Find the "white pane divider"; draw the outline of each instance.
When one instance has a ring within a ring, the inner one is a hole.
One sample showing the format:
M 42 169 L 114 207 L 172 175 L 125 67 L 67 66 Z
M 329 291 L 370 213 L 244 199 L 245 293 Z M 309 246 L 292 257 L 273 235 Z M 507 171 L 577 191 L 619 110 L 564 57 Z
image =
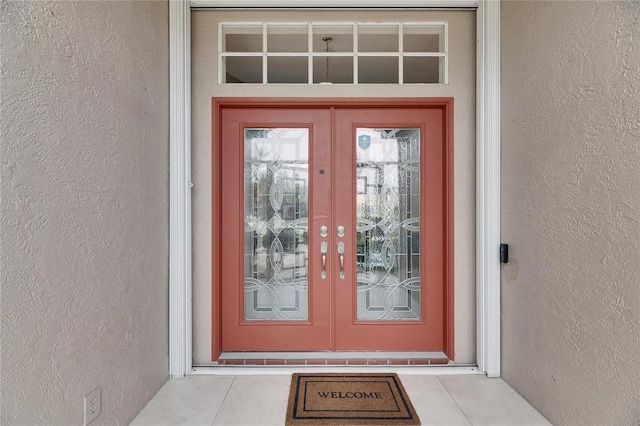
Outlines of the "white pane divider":
M 405 83 L 409 84 L 448 84 L 448 23 L 440 21 L 420 22 L 351 22 L 339 21 L 299 22 L 277 21 L 263 22 L 248 21 L 244 22 L 220 22 L 218 26 L 219 84 L 226 84 L 225 78 L 229 71 L 225 66 L 224 57 L 263 57 L 262 84 L 273 84 L 268 81 L 268 57 L 278 57 L 307 58 L 308 67 L 307 78 L 307 84 L 319 84 L 314 82 L 313 69 L 313 58 L 318 57 L 326 58 L 337 57 L 353 57 L 352 83 L 346 83 L 358 85 L 358 57 L 391 57 L 398 58 L 398 78 L 394 81 L 388 81 L 374 84 L 404 84 L 404 57 L 442 57 L 444 60 L 438 71 L 437 81 L 425 83 Z M 341 51 L 335 52 L 315 51 L 313 42 L 314 30 L 325 28 L 329 30 L 352 27 L 353 35 L 353 46 L 352 51 Z M 393 29 L 397 30 L 398 43 L 396 51 L 359 51 L 359 32 L 361 28 L 369 30 L 367 35 L 382 35 L 387 34 L 384 30 Z M 307 51 L 290 52 L 271 50 L 268 41 L 269 34 L 278 34 L 277 30 L 285 31 L 281 34 L 288 34 L 291 29 L 304 31 L 298 35 L 308 37 Z M 439 51 L 404 51 L 404 27 L 410 28 L 413 35 L 418 30 L 423 30 L 419 34 L 440 36 Z M 262 51 L 228 51 L 224 38 L 226 34 L 241 35 L 256 34 L 255 30 L 261 28 L 262 44 Z M 279 84 L 305 84 L 293 81 Z M 241 84 L 260 84 L 247 82 Z M 230 84 L 239 84 L 236 80 Z

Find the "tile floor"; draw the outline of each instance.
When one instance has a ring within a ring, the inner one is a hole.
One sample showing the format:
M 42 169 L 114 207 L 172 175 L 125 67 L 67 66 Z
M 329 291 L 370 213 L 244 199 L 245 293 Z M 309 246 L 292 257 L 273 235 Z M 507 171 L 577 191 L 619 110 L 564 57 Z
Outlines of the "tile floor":
M 133 421 L 132 425 L 284 425 L 291 375 L 272 375 L 196 375 L 168 381 Z M 550 425 L 541 415 L 501 379 L 490 379 L 482 375 L 424 375 L 399 372 L 399 376 L 420 418 L 423 425 Z

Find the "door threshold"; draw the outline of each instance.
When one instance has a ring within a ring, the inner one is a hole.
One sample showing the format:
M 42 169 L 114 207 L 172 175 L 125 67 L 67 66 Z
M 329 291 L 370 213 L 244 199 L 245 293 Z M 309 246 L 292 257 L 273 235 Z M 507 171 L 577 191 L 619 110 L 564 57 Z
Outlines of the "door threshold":
M 451 364 L 448 358 L 442 351 L 418 352 L 390 352 L 374 351 L 362 352 L 358 351 L 336 352 L 324 351 L 322 352 L 222 352 L 216 365 L 231 366 L 303 366 L 309 365 L 318 366 L 328 365 L 335 366 L 379 366 L 444 365 Z
M 404 375 L 485 375 L 474 365 L 438 365 L 422 366 L 418 365 L 406 366 L 398 366 L 394 365 L 380 366 L 316 365 L 284 366 L 241 366 L 215 365 L 209 366 L 193 367 L 190 373 L 186 374 L 193 376 L 235 376 L 258 375 L 290 375 L 297 372 L 314 373 L 378 373 L 383 371 L 386 373 L 394 373 Z

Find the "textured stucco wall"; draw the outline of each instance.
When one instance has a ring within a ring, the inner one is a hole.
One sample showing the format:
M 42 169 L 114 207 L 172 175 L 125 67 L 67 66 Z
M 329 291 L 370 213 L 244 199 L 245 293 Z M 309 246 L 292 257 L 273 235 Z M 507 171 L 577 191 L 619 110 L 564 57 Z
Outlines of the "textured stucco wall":
M 503 378 L 554 424 L 640 424 L 640 1 L 502 2 L 502 240 L 511 246 L 512 261 L 502 268 Z
M 211 357 L 211 111 L 211 97 L 454 97 L 454 173 L 455 353 L 456 362 L 462 364 L 475 362 L 475 11 L 342 11 L 338 13 L 327 11 L 203 11 L 192 12 L 192 95 L 193 177 L 195 185 L 193 189 L 193 291 L 194 363 L 199 364 L 210 363 Z M 447 21 L 449 25 L 449 85 L 443 85 L 263 85 L 217 85 L 217 22 L 234 20 L 258 22 L 265 20 L 302 22 L 313 21 L 325 22 L 342 21 L 385 22 L 412 21 Z
M 103 412 L 95 424 L 127 424 L 168 378 L 168 9 L 167 2 L 51 2 L 1 1 L 0 6 L 1 50 L 1 226 L 1 424 L 83 424 L 83 395 L 102 385 Z

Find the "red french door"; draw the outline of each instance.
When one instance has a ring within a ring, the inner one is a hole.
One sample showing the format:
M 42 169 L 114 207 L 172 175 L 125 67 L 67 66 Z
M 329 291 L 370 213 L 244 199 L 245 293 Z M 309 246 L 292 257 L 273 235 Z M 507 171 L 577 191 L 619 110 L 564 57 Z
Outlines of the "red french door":
M 329 348 L 331 291 L 328 279 L 319 279 L 321 260 L 315 249 L 320 237 L 312 231 L 329 220 L 330 210 L 328 195 L 331 191 L 331 112 L 327 109 L 261 108 L 228 108 L 221 111 L 221 232 L 222 348 L 226 351 L 256 350 L 273 351 L 324 350 Z
M 239 100 L 214 101 L 214 122 L 218 130 L 214 139 L 214 164 L 220 165 L 220 175 L 214 175 L 214 208 L 220 213 L 214 216 L 214 265 L 221 273 L 214 280 L 214 324 L 214 355 L 224 351 L 307 351 L 322 350 L 345 351 L 452 351 L 451 203 L 450 154 L 450 100 L 425 100 L 413 106 L 385 103 L 310 101 L 243 102 Z

